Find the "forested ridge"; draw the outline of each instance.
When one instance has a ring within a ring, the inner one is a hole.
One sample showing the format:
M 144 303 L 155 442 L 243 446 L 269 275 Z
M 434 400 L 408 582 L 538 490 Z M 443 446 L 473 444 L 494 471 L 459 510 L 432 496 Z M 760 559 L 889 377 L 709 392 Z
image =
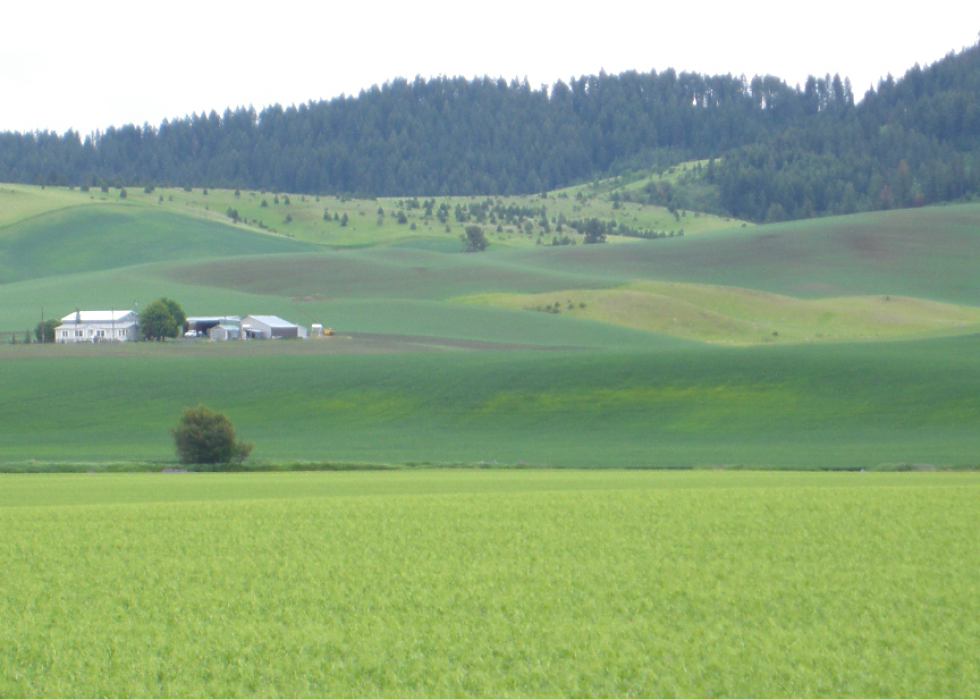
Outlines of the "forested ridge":
M 672 71 L 586 76 L 534 90 L 525 82 L 485 78 L 398 79 L 351 96 L 287 107 L 214 111 L 152 125 L 112 127 L 86 137 L 73 132 L 0 133 L 0 180 L 53 185 L 178 185 L 385 196 L 534 193 L 631 169 L 664 167 L 687 159 L 714 159 L 698 173 L 699 185 L 713 189 L 717 209 L 752 220 L 777 220 L 955 200 L 980 193 L 980 46 L 974 46 L 925 68 L 915 66 L 898 80 L 888 77 L 856 104 L 851 84 L 840 76 L 810 77 L 802 87 L 791 87 L 777 77 L 710 76 Z M 664 199 L 664 191 L 650 192 L 651 202 Z

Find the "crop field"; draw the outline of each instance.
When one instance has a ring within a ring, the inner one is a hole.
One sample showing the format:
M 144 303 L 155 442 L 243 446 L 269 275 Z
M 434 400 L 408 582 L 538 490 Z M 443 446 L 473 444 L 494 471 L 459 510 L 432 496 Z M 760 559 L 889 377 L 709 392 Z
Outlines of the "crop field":
M 809 300 L 736 288 L 663 282 L 637 282 L 621 287 L 599 290 L 578 289 L 534 294 L 490 294 L 459 299 L 463 301 L 598 320 L 709 342 L 740 344 L 813 341 L 846 341 L 911 337 L 947 333 L 971 334 L 980 331 L 980 308 L 889 296 L 855 297 Z
M 256 443 L 256 462 L 291 460 L 401 463 L 534 465 L 614 468 L 742 465 L 763 468 L 875 468 L 890 464 L 928 464 L 932 467 L 975 466 L 980 462 L 980 393 L 980 335 L 902 342 L 811 344 L 733 348 L 663 338 L 630 348 L 492 347 L 464 343 L 440 344 L 435 339 L 357 335 L 304 342 L 158 345 L 137 345 L 108 351 L 99 347 L 0 347 L 0 461 L 173 460 L 169 431 L 184 406 L 205 403 L 230 415 L 243 438 Z
M 127 696 L 602 697 L 607 696 L 972 697 L 980 683 L 980 598 L 975 594 L 980 487 L 976 474 L 804 474 L 596 472 L 433 472 L 332 474 L 1 476 L 0 485 L 0 695 L 23 697 Z

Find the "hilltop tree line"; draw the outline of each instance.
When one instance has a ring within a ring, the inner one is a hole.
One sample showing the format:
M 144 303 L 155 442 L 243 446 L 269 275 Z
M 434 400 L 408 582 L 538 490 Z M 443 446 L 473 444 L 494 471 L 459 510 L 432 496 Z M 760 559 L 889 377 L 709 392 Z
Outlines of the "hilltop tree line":
M 926 68 L 912 67 L 902 79 L 885 78 L 855 108 L 836 86 L 809 80 L 803 94 L 812 93 L 806 115 L 770 140 L 746 144 L 725 153 L 721 161 L 706 170 L 705 180 L 718 186 L 723 209 L 736 216 L 761 221 L 807 218 L 817 215 L 918 206 L 980 194 L 980 45 L 951 55 Z
M 980 192 L 980 47 L 974 46 L 925 68 L 914 67 L 901 79 L 885 78 L 857 104 L 849 81 L 838 76 L 810 77 L 803 86 L 791 87 L 776 77 L 711 76 L 673 71 L 586 76 L 534 90 L 525 82 L 485 78 L 397 79 L 350 96 L 295 106 L 213 111 L 152 125 L 112 127 L 85 137 L 75 132 L 0 133 L 0 180 L 52 185 L 177 186 L 219 187 L 375 196 L 496 195 L 536 193 L 633 168 L 664 168 L 686 159 L 716 159 L 698 175 L 725 213 L 756 220 L 775 220 L 953 200 Z

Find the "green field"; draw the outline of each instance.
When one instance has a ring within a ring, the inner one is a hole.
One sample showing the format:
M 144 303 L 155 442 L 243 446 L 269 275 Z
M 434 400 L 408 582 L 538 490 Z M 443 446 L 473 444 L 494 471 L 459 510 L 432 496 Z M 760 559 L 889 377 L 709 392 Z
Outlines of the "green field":
M 909 342 L 814 344 L 735 348 L 666 339 L 619 350 L 608 347 L 574 349 L 471 346 L 468 342 L 386 336 L 287 343 L 140 345 L 107 351 L 99 347 L 0 348 L 0 461 L 65 461 L 172 460 L 169 431 L 184 406 L 203 402 L 230 415 L 243 438 L 255 442 L 255 461 L 324 460 L 382 463 L 484 464 L 595 467 L 678 467 L 736 465 L 765 468 L 875 468 L 889 464 L 927 464 L 931 467 L 976 466 L 980 463 L 980 393 L 980 335 Z
M 531 294 L 488 294 L 459 299 L 469 302 L 590 319 L 708 342 L 734 344 L 901 339 L 938 334 L 980 331 L 980 308 L 924 301 L 895 296 L 851 297 L 808 300 L 738 288 L 663 282 L 635 282 L 621 287 L 598 290 L 579 289 Z
M 190 315 L 274 313 L 303 324 L 322 323 L 338 333 L 326 341 L 263 345 L 175 344 L 119 347 L 0 347 L 0 462 L 166 461 L 173 459 L 168 431 L 184 406 L 204 402 L 231 415 L 244 438 L 256 442 L 255 463 L 302 461 L 622 467 L 678 467 L 730 465 L 764 468 L 962 467 L 980 464 L 980 405 L 976 396 L 980 310 L 980 205 L 951 206 L 743 228 L 737 223 L 681 238 L 589 245 L 495 244 L 484 254 L 450 253 L 417 237 L 426 224 L 422 209 L 403 209 L 418 231 L 394 220 L 399 202 L 303 197 L 246 192 L 177 190 L 86 192 L 3 185 L 0 219 L 0 329 L 20 339 L 41 315 L 61 317 L 79 308 L 127 308 L 165 295 L 177 299 Z M 508 197 L 507 206 L 553 201 L 577 216 L 591 205 L 615 216 L 610 193 L 636 183 L 612 181 L 537 197 Z M 295 237 L 230 222 L 222 211 L 237 202 L 243 218 L 290 208 Z M 334 207 L 349 214 L 350 226 L 321 241 L 302 226 L 334 226 L 313 215 Z M 384 222 L 367 233 L 359 222 L 383 207 Z M 725 222 L 687 212 L 688 220 Z
M 546 206 L 549 216 L 619 218 L 636 227 L 684 227 L 684 237 L 551 246 L 539 220 L 491 227 L 488 253 L 462 254 L 457 220 L 441 224 L 403 200 L 359 200 L 252 192 L 170 190 L 91 192 L 0 186 L 0 338 L 19 340 L 39 320 L 88 309 L 143 307 L 160 295 L 177 299 L 189 315 L 266 314 L 332 327 L 337 335 L 319 340 L 217 343 L 194 341 L 83 346 L 0 344 L 0 506 L 0 697 L 146 696 L 829 697 L 975 696 L 980 682 L 976 531 L 980 523 L 980 205 L 962 205 L 762 226 L 614 201 L 616 192 L 645 186 L 649 172 L 539 196 L 503 198 L 493 206 Z M 226 413 L 255 449 L 242 474 L 160 473 L 176 466 L 170 431 L 184 407 L 201 403 Z M 350 473 L 281 472 L 315 468 L 358 468 Z M 438 200 L 451 208 L 480 200 Z
M 980 612 L 976 588 L 979 483 L 976 474 L 767 474 L 700 472 L 428 472 L 416 473 L 332 474 L 1 476 L 0 484 L 0 695 L 21 697 L 150 696 L 578 697 L 647 696 L 887 697 L 906 696 L 973 697 L 980 682 Z

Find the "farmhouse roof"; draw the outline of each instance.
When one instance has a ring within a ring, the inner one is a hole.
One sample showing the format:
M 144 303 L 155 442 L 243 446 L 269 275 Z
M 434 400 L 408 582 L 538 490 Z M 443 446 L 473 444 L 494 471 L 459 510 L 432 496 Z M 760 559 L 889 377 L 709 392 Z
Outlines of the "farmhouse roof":
M 191 324 L 198 322 L 217 322 L 221 324 L 227 321 L 239 321 L 242 319 L 238 316 L 190 316 L 185 319 Z
M 289 328 L 297 327 L 296 325 L 277 316 L 265 315 L 251 315 L 246 318 L 250 318 L 262 323 L 270 327 Z
M 133 313 L 133 311 L 127 310 L 119 310 L 115 311 L 81 311 L 69 314 L 62 318 L 62 323 L 67 324 L 73 324 L 77 321 L 84 323 L 109 323 L 119 321 Z

